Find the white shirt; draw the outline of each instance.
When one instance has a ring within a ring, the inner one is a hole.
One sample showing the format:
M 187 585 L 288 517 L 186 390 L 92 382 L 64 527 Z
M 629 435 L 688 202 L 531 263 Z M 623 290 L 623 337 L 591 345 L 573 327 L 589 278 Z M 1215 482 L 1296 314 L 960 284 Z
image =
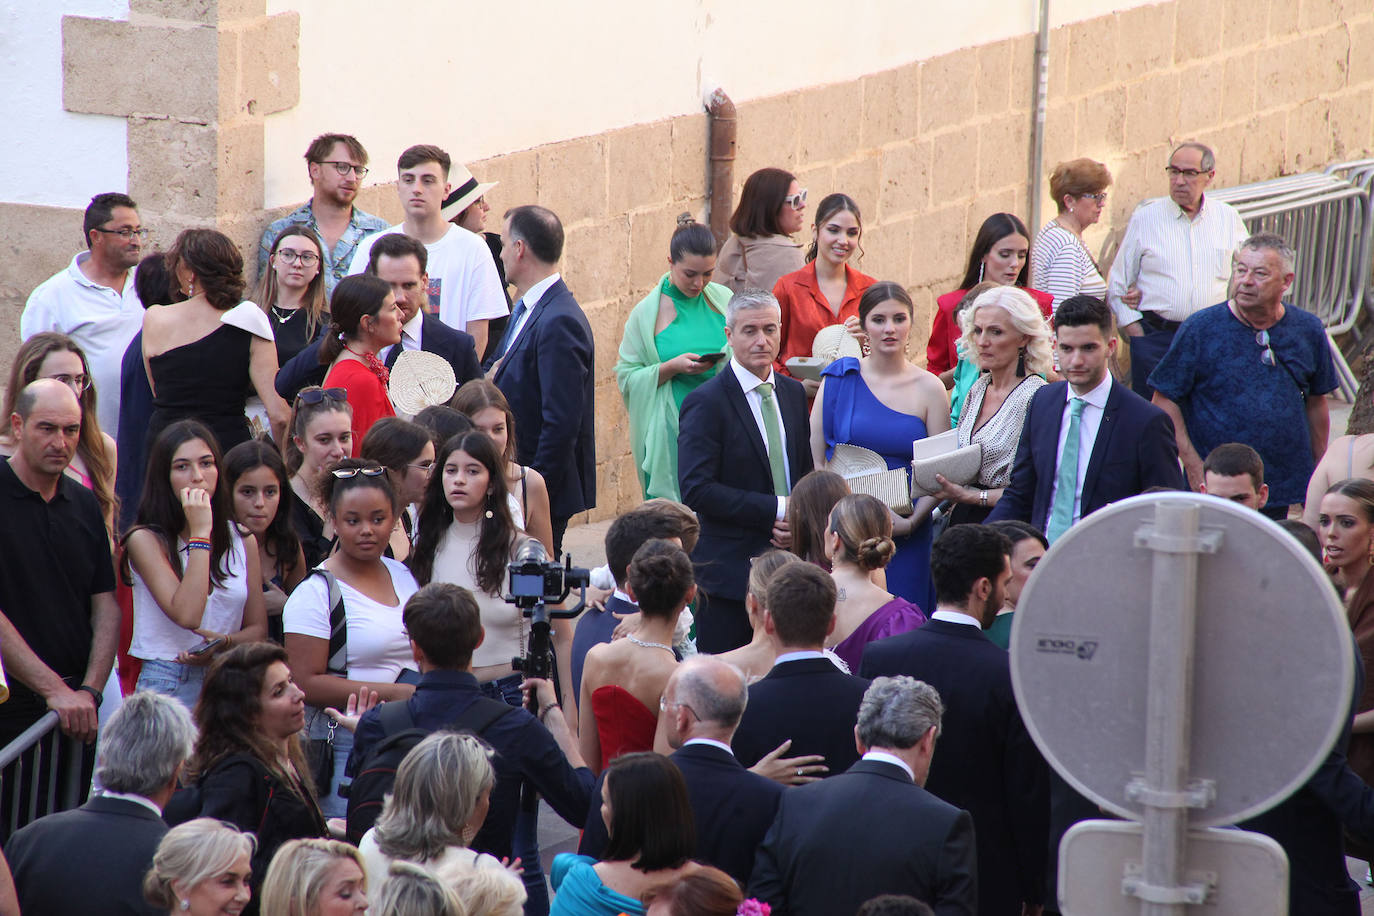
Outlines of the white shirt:
M 1202 308 L 1227 300 L 1232 255 L 1250 234 L 1236 210 L 1225 202 L 1203 198 L 1198 215 L 1193 219 L 1169 197 L 1146 200 L 1133 213 L 1110 272 L 1108 300 L 1122 326 L 1141 320 L 1141 312 L 1124 304 L 1121 298 L 1132 285 L 1141 291 L 1140 310 L 1157 312 L 1164 320 L 1181 321 Z
M 400 345 L 403 351 L 422 351 L 422 335 L 424 314 L 423 309 L 417 311 L 415 315 L 402 326 Z M 391 360 L 391 354 L 394 349 L 394 345 L 383 348 L 378 355 L 384 364 Z
M 121 364 L 125 351 L 142 327 L 143 309 L 135 290 L 133 269 L 127 273 L 122 293 L 86 278 L 79 267 L 91 257 L 89 250 L 76 255 L 65 270 L 54 275 L 33 290 L 20 317 L 20 336 L 23 341 L 41 332 L 52 331 L 68 334 L 84 351 L 98 397 L 98 418 L 103 432 L 117 437 L 121 395 Z
M 982 626 L 981 622 L 972 616 L 962 612 L 948 609 L 938 609 L 931 614 L 931 619 L 957 624 L 973 626 L 982 631 Z
M 402 623 L 402 611 L 406 602 L 418 589 L 418 583 L 403 563 L 383 556 L 382 560 L 390 574 L 397 601 L 396 605 L 387 605 L 373 600 L 339 578 L 338 583 L 344 604 L 347 633 L 347 674 L 349 679 L 378 683 L 392 683 L 404 668 L 413 668 L 414 662 Z M 328 641 L 330 634 L 330 610 L 327 584 L 323 576 L 309 576 L 290 594 L 283 611 L 283 632 L 304 635 Z
M 906 773 L 913 783 L 915 782 L 915 774 L 909 765 L 899 757 L 882 751 L 869 751 L 863 755 L 863 760 L 872 760 L 887 763 L 899 767 Z
M 175 622 L 163 611 L 141 576 L 135 570 L 132 587 L 133 631 L 129 654 L 138 659 L 173 661 L 180 652 L 187 651 L 204 640 L 195 630 L 185 628 Z M 213 581 L 203 609 L 200 627 L 216 633 L 233 634 L 241 630 L 249 585 L 246 578 L 246 557 L 243 540 L 235 527 L 231 526 L 230 546 L 223 559 L 226 576 L 223 585 L 215 586 Z M 189 552 L 184 542 L 178 542 L 183 571 L 188 561 Z
M 429 280 L 427 313 L 437 315 L 446 325 L 465 332 L 469 321 L 500 317 L 509 313 L 491 252 L 482 238 L 461 227 L 450 225 L 449 231 L 439 240 L 426 246 L 428 254 L 427 273 Z M 373 243 L 383 235 L 403 232 L 403 223 L 369 236 L 360 241 L 349 267 L 349 274 L 360 274 L 366 271 Z
M 506 350 L 507 354 L 514 347 L 515 343 L 527 322 L 533 310 L 545 294 L 561 277 L 560 272 L 556 272 L 531 286 L 519 299 L 525 303 L 525 308 L 517 320 L 514 328 L 510 333 L 509 343 Z
M 799 660 L 812 659 L 818 659 L 827 657 L 824 652 L 817 650 L 796 650 L 778 655 L 775 659 L 774 666 L 787 662 Z
M 1073 398 L 1080 398 L 1086 402 L 1080 420 L 1077 478 L 1072 519 L 1071 524 L 1081 518 L 1082 493 L 1096 438 L 1113 382 L 1112 375 L 1108 372 L 1097 386 L 1082 396 L 1074 392 L 1071 385 L 1067 386 L 1057 445 L 1055 468 L 1057 469 L 1067 441 L 1071 412 L 1070 404 Z M 1053 506 L 1058 482 L 1057 471 L 1050 492 L 1050 505 Z
M 148 809 L 161 819 L 162 811 L 150 798 L 136 794 L 115 792 L 107 789 L 101 789 L 98 794 L 106 798 L 123 800 L 140 805 Z
M 770 365 L 768 377 L 762 380 L 748 370 L 739 365 L 732 357 L 729 363 L 742 388 L 766 452 L 768 447 L 768 438 L 762 415 L 762 396 L 757 387 L 766 382 L 774 385 L 773 403 L 783 448 L 783 460 L 784 476 L 790 481 L 790 464 L 787 457 L 787 434 L 778 399 L 776 381 L 773 370 Z M 786 497 L 778 496 L 777 520 L 783 520 L 786 516 Z
M 693 745 L 705 745 L 717 748 L 728 753 L 733 757 L 734 756 L 732 748 L 728 745 L 722 742 L 712 739 L 698 737 L 700 738 L 693 738 L 683 742 L 682 747 L 687 747 Z

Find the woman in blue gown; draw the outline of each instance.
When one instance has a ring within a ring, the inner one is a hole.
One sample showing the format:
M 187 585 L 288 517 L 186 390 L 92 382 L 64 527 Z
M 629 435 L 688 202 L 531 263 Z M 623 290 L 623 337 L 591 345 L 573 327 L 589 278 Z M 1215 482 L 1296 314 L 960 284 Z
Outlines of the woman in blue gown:
M 843 358 L 826 367 L 811 416 L 811 447 L 817 468 L 829 461 L 837 444 L 846 443 L 869 449 L 883 456 L 889 469 L 910 467 L 913 441 L 949 430 L 949 398 L 938 377 L 912 364 L 905 355 L 913 317 L 912 301 L 902 285 L 886 281 L 869 286 L 859 304 L 859 326 L 867 336 L 869 354 L 861 359 Z M 911 517 L 894 516 L 894 538 L 898 552 L 886 569 L 888 591 L 915 604 L 928 613 L 934 610 L 934 592 L 929 569 L 931 538 L 930 514 L 937 502 L 929 496 L 918 501 Z

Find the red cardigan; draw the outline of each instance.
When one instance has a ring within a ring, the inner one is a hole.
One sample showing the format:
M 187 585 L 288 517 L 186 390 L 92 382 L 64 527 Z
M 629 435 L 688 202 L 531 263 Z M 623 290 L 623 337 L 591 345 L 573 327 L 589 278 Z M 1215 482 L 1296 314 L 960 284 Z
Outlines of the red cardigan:
M 774 286 L 773 293 L 778 300 L 781 310 L 781 343 L 779 356 L 775 363 L 775 371 L 790 375 L 785 366 L 786 361 L 795 356 L 811 356 L 814 337 L 823 328 L 837 324 L 843 324 L 848 317 L 858 315 L 859 299 L 875 279 L 846 265 L 846 287 L 838 315 L 834 313 L 819 288 L 814 260 L 800 269 L 781 277 Z
M 396 416 L 385 387 L 373 372 L 360 362 L 349 359 L 338 362 L 328 373 L 323 388 L 340 387 L 347 391 L 347 400 L 352 409 L 352 457 L 359 457 L 363 438 L 374 423 L 384 417 Z
M 937 375 L 954 367 L 957 361 L 956 343 L 962 333 L 954 316 L 955 309 L 967 291 L 961 289 L 940 296 L 937 300 L 937 312 L 933 321 L 927 349 L 927 370 Z M 1046 319 L 1051 319 L 1053 298 L 1051 294 L 1026 287 L 1025 291 L 1035 299 Z

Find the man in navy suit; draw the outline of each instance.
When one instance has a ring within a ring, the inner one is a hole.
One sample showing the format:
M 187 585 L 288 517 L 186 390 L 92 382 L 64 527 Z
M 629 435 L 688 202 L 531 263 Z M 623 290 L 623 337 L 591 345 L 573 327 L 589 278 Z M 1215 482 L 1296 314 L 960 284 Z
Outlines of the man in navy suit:
M 716 655 L 747 644 L 753 638 L 744 604 L 750 560 L 773 546 L 788 549 L 791 539 L 786 520 L 786 498 L 797 481 L 812 469 L 805 390 L 799 381 L 772 372 L 780 346 L 781 311 L 775 297 L 765 290 L 742 288 L 727 305 L 725 333 L 732 352 L 729 366 L 690 393 L 683 402 L 679 420 L 679 479 L 684 502 L 700 516 L 701 535 L 692 557 L 697 567 L 697 582 L 708 597 L 696 619 L 698 647 Z
M 160 813 L 177 787 L 179 772 L 192 751 L 196 732 L 189 712 L 175 699 L 143 690 L 127 698 L 106 724 L 100 740 L 96 777 L 103 791 L 80 807 L 44 816 L 15 833 L 5 847 L 21 908 L 29 913 L 136 914 L 155 914 L 159 911 L 144 900 L 141 882 L 167 829 Z
M 733 749 L 742 764 L 749 768 L 790 739 L 792 756 L 821 755 L 825 764 L 799 767 L 798 777 L 839 773 L 859 759 L 852 735 L 855 719 L 869 681 L 843 672 L 821 651 L 835 624 L 836 587 L 831 576 L 813 564 L 795 563 L 779 568 L 768 588 L 764 625 L 777 654 L 774 666 L 766 676 L 749 688 L 749 702 L 734 738 Z
M 735 757 L 729 745 L 747 704 L 748 695 L 743 676 L 737 668 L 713 656 L 696 656 L 678 666 L 664 689 L 663 707 L 669 744 L 676 749 L 670 758 L 684 776 L 694 817 L 697 845 L 694 858 L 727 872 L 743 886 L 748 884 L 757 850 L 774 819 L 784 790 L 781 784 L 747 770 Z M 591 810 L 578 852 L 600 859 L 607 842 L 606 828 L 598 807 Z
M 1117 346 L 1110 309 L 1099 299 L 1081 294 L 1062 302 L 1054 317 L 1060 370 L 1067 381 L 1045 385 L 1035 393 L 1028 408 L 1010 483 L 987 520 L 1019 519 L 1037 526 L 1052 543 L 1075 521 L 1108 504 L 1155 488 L 1186 489 L 1179 463 L 1173 423 L 1165 413 L 1113 379 L 1106 367 Z
M 571 670 L 574 693 L 579 696 L 582 672 L 586 654 L 594 645 L 611 642 L 613 633 L 623 616 L 638 613 L 638 605 L 626 590 L 627 569 L 635 553 L 649 539 L 663 539 L 672 541 L 690 554 L 696 543 L 699 529 L 695 516 L 683 505 L 657 497 L 614 519 L 608 529 L 604 541 L 605 557 L 615 582 L 615 592 L 606 600 L 603 609 L 589 607 L 577 620 L 572 646 Z
M 865 901 L 881 894 L 906 894 L 927 903 L 936 916 L 974 916 L 979 910 L 973 822 L 968 814 L 923 789 L 941 727 L 942 703 L 934 688 L 907 676 L 877 679 L 864 695 L 853 737 L 864 757 L 846 772 L 820 782 L 785 791 L 776 818 L 759 849 L 747 893 L 792 916 L 827 916 L 855 913 Z
M 564 246 L 564 230 L 557 216 L 546 208 L 528 204 L 508 211 L 503 225 L 501 258 L 515 302 L 505 333 L 492 354 L 491 378 L 507 398 L 516 421 L 517 463 L 534 467 L 544 477 L 549 495 L 555 555 L 561 554 L 562 540 L 571 516 L 596 506 L 594 423 L 594 343 L 588 320 L 557 270 Z
M 949 528 L 932 547 L 931 570 L 937 594 L 937 607 L 928 623 L 916 630 L 867 645 L 860 668 L 864 677 L 910 675 L 937 689 L 946 707 L 940 754 L 931 767 L 925 787 L 938 798 L 969 812 L 973 819 L 979 864 L 978 909 L 981 916 L 1016 916 L 1041 902 L 1049 826 L 1048 769 L 1025 729 L 1013 695 L 1008 654 L 982 632 L 995 620 L 1011 577 L 1012 541 L 992 526 L 968 524 Z
M 402 350 L 421 350 L 439 355 L 452 364 L 458 385 L 482 375 L 472 336 L 449 327 L 436 316 L 428 314 L 422 309 L 428 300 L 427 250 L 424 244 L 406 234 L 394 233 L 381 236 L 371 248 L 368 272 L 389 283 L 403 314 L 402 343 L 385 349 L 382 356 L 386 367 L 393 367 Z M 291 402 L 302 387 L 322 384 L 328 367 L 319 362 L 320 339 L 316 339 L 289 361 L 277 374 L 274 385 L 279 395 Z

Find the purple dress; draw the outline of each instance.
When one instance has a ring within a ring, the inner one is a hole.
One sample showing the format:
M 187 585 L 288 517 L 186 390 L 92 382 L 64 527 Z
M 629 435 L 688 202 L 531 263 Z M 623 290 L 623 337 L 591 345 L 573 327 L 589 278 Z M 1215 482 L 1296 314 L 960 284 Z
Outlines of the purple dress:
M 928 619 L 919 607 L 900 597 L 896 597 L 871 613 L 852 633 L 833 648 L 834 653 L 847 663 L 853 672 L 859 671 L 864 648 L 868 643 L 904 633 L 922 626 Z

